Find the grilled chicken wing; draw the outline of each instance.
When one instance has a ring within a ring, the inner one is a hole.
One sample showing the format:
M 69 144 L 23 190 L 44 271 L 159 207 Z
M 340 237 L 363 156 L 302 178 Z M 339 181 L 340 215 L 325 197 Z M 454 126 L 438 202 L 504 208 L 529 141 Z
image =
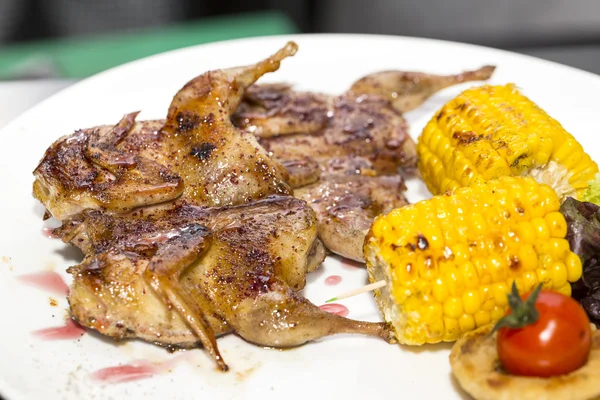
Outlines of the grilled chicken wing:
M 301 201 L 289 196 L 273 196 L 247 204 L 222 208 L 203 208 L 188 204 L 142 209 L 117 216 L 90 209 L 54 231 L 63 240 L 81 248 L 87 256 L 81 264 L 70 269 L 74 281 L 69 297 L 73 317 L 80 323 L 114 338 L 136 337 L 166 345 L 193 347 L 200 341 L 224 368 L 213 338 L 232 330 L 248 341 L 262 345 L 278 347 L 295 346 L 320 337 L 342 332 L 368 334 L 391 340 L 385 324 L 358 322 L 326 313 L 298 295 L 295 291 L 304 287 L 306 274 L 322 262 L 322 254 L 314 250 L 317 242 L 314 213 Z

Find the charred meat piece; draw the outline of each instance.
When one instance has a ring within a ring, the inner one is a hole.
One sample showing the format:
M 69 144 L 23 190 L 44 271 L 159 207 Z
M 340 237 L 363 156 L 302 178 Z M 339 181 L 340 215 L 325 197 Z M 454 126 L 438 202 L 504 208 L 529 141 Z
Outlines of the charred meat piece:
M 274 84 L 263 84 L 250 86 L 246 92 L 242 102 L 233 117 L 234 124 L 259 137 L 267 137 L 293 133 L 305 133 L 314 132 L 325 128 L 330 118 L 330 111 L 334 97 L 318 93 L 293 91 L 291 85 L 276 83 Z
M 401 71 L 385 71 L 368 75 L 355 82 L 347 92 L 337 97 L 305 92 L 294 91 L 288 84 L 253 85 L 247 90 L 242 103 L 232 118 L 235 124 L 246 131 L 255 134 L 264 148 L 287 168 L 295 196 L 306 200 L 316 212 L 319 223 L 319 235 L 328 249 L 347 258 L 363 262 L 362 247 L 367 230 L 376 215 L 408 203 L 402 193 L 405 189 L 399 169 L 407 176 L 416 172 L 416 149 L 402 113 L 414 109 L 437 91 L 452 85 L 469 81 L 489 79 L 494 67 L 484 67 L 457 75 L 443 76 Z
M 209 71 L 186 84 L 173 99 L 166 121 L 156 121 L 140 125 L 134 121 L 137 113 L 126 115 L 119 124 L 88 129 L 58 141 L 50 147 L 35 171 L 34 194 L 55 218 L 62 219 L 78 214 L 84 209 L 100 209 L 115 212 L 126 212 L 137 207 L 155 204 L 175 199 L 180 195 L 196 203 L 210 206 L 238 204 L 274 193 L 290 194 L 291 190 L 286 181 L 288 177 L 285 168 L 268 156 L 252 135 L 239 133 L 230 120 L 247 87 L 265 73 L 277 70 L 281 60 L 296 53 L 297 45 L 290 43 L 272 56 L 254 65 L 223 70 Z
M 310 205 L 317 215 L 319 237 L 330 251 L 356 261 L 364 262 L 363 249 L 364 240 L 374 218 L 381 213 L 387 213 L 394 209 L 409 204 L 403 194 L 405 188 L 403 179 L 400 175 L 378 176 L 368 175 L 368 167 L 361 172 L 360 168 L 364 168 L 358 160 L 353 163 L 347 160 L 331 160 L 328 166 L 336 172 L 332 173 L 326 169 L 322 173 L 322 179 L 318 182 L 295 190 L 294 195 L 299 198 L 305 200 Z
M 321 173 L 321 165 L 313 159 L 309 158 L 305 158 L 299 159 L 278 160 L 286 169 L 289 175 L 288 182 L 292 188 L 302 187 L 316 182 L 320 179 Z
M 77 131 L 73 135 L 59 139 L 46 152 L 42 160 L 34 172 L 36 179 L 33 186 L 34 196 L 43 203 L 50 214 L 60 220 L 78 214 L 85 209 L 106 209 L 118 211 L 126 211 L 133 208 L 172 200 L 180 196 L 184 190 L 182 178 L 170 169 L 138 152 L 132 153 L 122 146 L 131 131 L 141 128 L 135 122 L 136 113 L 126 115 L 117 125 L 99 127 Z
M 416 165 L 416 148 L 414 142 L 408 133 L 408 128 L 402 115 L 390 107 L 388 101 L 376 96 L 360 98 L 350 96 L 330 97 L 323 101 L 324 96 L 319 96 L 320 101 L 316 101 L 312 93 L 291 91 L 288 86 L 276 85 L 256 85 L 249 88 L 250 93 L 260 92 L 264 96 L 269 93 L 283 104 L 274 102 L 264 103 L 264 111 L 253 110 L 251 114 L 243 114 L 248 107 L 246 98 L 240 108 L 234 115 L 233 121 L 241 128 L 248 132 L 255 132 L 261 145 L 278 160 L 296 160 L 308 158 L 319 161 L 334 157 L 359 156 L 368 158 L 381 173 L 396 173 L 399 166 L 411 171 Z M 287 103 L 301 102 L 303 106 L 302 111 L 292 108 Z M 287 130 L 286 118 L 292 128 L 305 130 Z
M 359 333 L 391 339 L 385 324 L 358 322 L 324 312 L 297 294 L 296 290 L 304 287 L 306 274 L 321 263 L 323 255 L 313 249 L 317 242 L 314 214 L 302 201 L 288 196 L 275 196 L 242 205 L 220 208 L 203 208 L 187 204 L 143 209 L 117 216 L 91 209 L 54 231 L 63 240 L 81 248 L 87 256 L 81 264 L 70 269 L 74 281 L 69 297 L 73 317 L 83 325 L 115 338 L 137 337 L 165 345 L 193 347 L 201 343 L 221 363 L 214 337 L 232 331 L 251 342 L 267 346 L 280 347 L 295 346 L 320 337 L 337 333 Z

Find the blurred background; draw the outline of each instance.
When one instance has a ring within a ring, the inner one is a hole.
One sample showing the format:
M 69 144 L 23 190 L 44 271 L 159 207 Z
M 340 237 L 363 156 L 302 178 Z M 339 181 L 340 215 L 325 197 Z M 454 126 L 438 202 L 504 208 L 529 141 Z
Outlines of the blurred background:
M 393 0 L 235 0 L 224 1 L 182 0 L 0 0 L 0 85 L 0 106 L 13 107 L 5 97 L 6 89 L 14 90 L 8 82 L 16 81 L 38 89 L 42 98 L 70 83 L 126 62 L 176 48 L 226 39 L 305 32 L 370 33 L 415 36 L 444 39 L 491 46 L 532 55 L 600 73 L 600 1 L 596 0 L 428 0 L 409 1 Z M 45 85 L 25 81 L 35 80 L 47 80 Z

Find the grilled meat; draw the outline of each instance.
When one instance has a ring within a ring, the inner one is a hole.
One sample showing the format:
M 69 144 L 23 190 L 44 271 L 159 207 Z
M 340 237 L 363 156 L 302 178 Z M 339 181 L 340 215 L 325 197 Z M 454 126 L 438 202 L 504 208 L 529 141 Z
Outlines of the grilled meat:
M 324 258 L 324 247 L 317 238 L 315 213 L 305 202 L 292 197 L 286 169 L 268 156 L 253 135 L 239 132 L 231 123 L 230 117 L 243 95 L 245 88 L 264 73 L 276 70 L 281 60 L 296 51 L 293 42 L 271 57 L 253 66 L 207 72 L 185 85 L 173 99 L 166 121 L 135 122 L 136 113 L 128 114 L 116 125 L 82 130 L 53 144 L 35 171 L 34 194 L 63 225 L 54 231 L 63 241 L 79 247 L 86 256 L 82 263 L 69 269 L 74 278 L 69 300 L 73 317 L 83 325 L 115 338 L 135 337 L 167 345 L 191 347 L 201 344 L 224 371 L 227 367 L 219 352 L 215 336 L 233 331 L 252 343 L 276 347 L 295 346 L 320 337 L 337 333 L 360 333 L 392 340 L 385 324 L 354 321 L 323 312 L 296 292 L 304 286 L 306 274 L 318 266 Z
M 326 177 L 318 182 L 295 190 L 295 196 L 304 200 L 310 205 L 317 215 L 318 223 L 319 237 L 330 251 L 359 262 L 364 262 L 363 249 L 364 240 L 374 218 L 382 213 L 387 213 L 396 208 L 404 206 L 408 203 L 402 193 L 405 189 L 402 177 L 398 175 L 382 176 L 368 176 L 356 174 L 347 176 L 337 175 Z
M 478 69 L 454 75 L 437 75 L 418 72 L 384 71 L 365 76 L 354 83 L 348 91 L 355 96 L 374 95 L 387 99 L 396 110 L 404 113 L 416 108 L 435 93 L 450 86 L 471 81 L 481 81 L 489 79 L 495 70 L 495 66 L 485 66 Z
M 289 44 L 273 56 L 255 65 L 208 72 L 187 83 L 177 94 L 171 103 L 166 121 L 156 121 L 140 125 L 135 123 L 136 113 L 127 115 L 114 127 L 106 126 L 83 130 L 69 137 L 62 138 L 51 146 L 35 171 L 34 194 L 55 218 L 62 219 L 78 214 L 84 209 L 100 209 L 112 212 L 126 212 L 140 206 L 150 205 L 172 200 L 180 196 L 199 204 L 214 206 L 238 204 L 272 194 L 290 194 L 291 190 L 286 181 L 288 177 L 286 169 L 270 158 L 251 134 L 240 134 L 229 119 L 241 100 L 245 89 L 263 74 L 277 70 L 281 60 L 295 53 L 296 44 Z
M 241 103 L 233 117 L 234 124 L 259 137 L 269 137 L 287 134 L 316 132 L 325 128 L 330 118 L 330 111 L 335 97 L 323 94 L 308 92 L 299 92 L 292 90 L 292 86 L 284 83 L 276 83 L 274 84 L 266 84 L 254 85 L 248 88 Z
M 323 261 L 317 245 L 314 213 L 301 201 L 289 196 L 273 196 L 246 204 L 221 208 L 204 208 L 187 204 L 142 209 L 117 216 L 94 210 L 86 211 L 54 232 L 64 240 L 81 248 L 86 255 L 83 263 L 68 270 L 75 278 L 69 297 L 73 317 L 83 325 L 91 327 L 103 334 L 117 338 L 138 337 L 151 342 L 193 348 L 205 335 L 204 347 L 220 360 L 214 336 L 233 331 L 248 341 L 265 346 L 282 347 L 295 346 L 323 336 L 345 332 L 369 334 L 389 339 L 387 328 L 382 324 L 354 321 L 324 312 L 300 296 L 296 291 L 304 287 L 306 275 Z
M 468 81 L 489 79 L 494 67 L 484 67 L 477 70 L 449 76 L 443 76 L 412 72 L 386 71 L 365 76 L 354 83 L 347 92 L 339 96 L 293 91 L 290 85 L 280 84 L 253 85 L 248 89 L 240 106 L 233 117 L 233 122 L 242 129 L 257 136 L 261 145 L 287 168 L 295 196 L 306 200 L 317 213 L 319 236 L 329 250 L 357 261 L 364 261 L 362 246 L 367 231 L 374 217 L 407 203 L 402 193 L 405 189 L 399 169 L 408 176 L 416 170 L 416 149 L 402 113 L 414 109 L 435 92 L 452 85 Z
M 248 109 L 246 97 L 233 119 L 234 123 L 247 132 L 255 132 L 261 145 L 278 160 L 296 160 L 309 157 L 317 161 L 326 160 L 334 157 L 357 156 L 368 158 L 380 173 L 396 173 L 398 168 L 414 169 L 416 165 L 416 151 L 415 144 L 408 133 L 408 127 L 402 115 L 389 106 L 389 101 L 377 96 L 371 96 L 356 98 L 351 96 L 327 97 L 323 95 L 316 96 L 312 93 L 294 92 L 289 86 L 279 85 L 254 85 L 249 88 L 249 98 L 259 98 L 280 99 L 261 102 L 262 113 L 256 108 L 258 103 L 251 103 L 255 109 L 249 113 L 244 112 Z M 294 127 L 308 129 L 305 131 L 289 131 L 285 119 Z

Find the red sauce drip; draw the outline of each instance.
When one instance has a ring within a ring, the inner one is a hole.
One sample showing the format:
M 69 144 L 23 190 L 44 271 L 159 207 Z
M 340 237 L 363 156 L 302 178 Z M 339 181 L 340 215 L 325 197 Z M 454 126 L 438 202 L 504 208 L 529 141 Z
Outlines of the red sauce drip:
M 20 275 L 15 277 L 22 282 L 57 294 L 66 295 L 69 293 L 69 288 L 60 275 L 55 272 L 47 271 L 35 273 Z
M 148 378 L 153 376 L 162 372 L 161 368 L 146 361 L 139 361 L 137 362 L 133 362 L 129 364 L 104 368 L 97 371 L 91 374 L 92 378 L 93 379 L 100 382 L 111 383 L 120 383 L 134 381 Z
M 56 239 L 59 237 L 55 235 L 52 232 L 54 228 L 46 227 L 45 226 L 42 230 L 42 234 L 46 237 L 50 239 Z
M 357 269 L 363 269 L 365 266 L 365 264 L 352 260 L 348 259 L 344 259 L 341 263 L 344 268 L 352 270 Z
M 39 330 L 32 332 L 32 336 L 33 335 L 40 339 L 45 340 L 61 340 L 76 339 L 80 337 L 85 333 L 85 329 L 78 324 L 74 320 L 69 319 L 64 326 L 47 328 Z
M 325 279 L 325 284 L 331 286 L 339 284 L 342 280 L 342 277 L 338 275 L 331 275 Z
M 326 304 L 319 306 L 320 309 L 327 312 L 344 317 L 346 317 L 349 313 L 349 311 L 347 307 L 343 305 L 335 303 L 329 303 L 331 304 Z

